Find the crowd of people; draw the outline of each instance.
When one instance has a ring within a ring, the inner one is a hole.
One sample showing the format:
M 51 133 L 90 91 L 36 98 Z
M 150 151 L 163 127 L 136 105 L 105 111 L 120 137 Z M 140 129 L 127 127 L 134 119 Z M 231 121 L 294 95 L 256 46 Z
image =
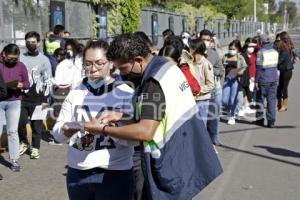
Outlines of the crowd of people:
M 36 31 L 28 32 L 25 37 L 27 51 L 21 54 L 19 47 L 12 43 L 3 48 L 0 58 L 0 134 L 6 120 L 9 156 L 12 171 L 17 172 L 22 170 L 18 160 L 21 155 L 29 153 L 31 159 L 39 159 L 42 133 L 46 129 L 42 119 L 31 119 L 38 106 L 44 109 L 53 108 L 45 126 L 51 132 L 54 144 L 67 143 L 69 147 L 67 159 L 68 171 L 66 180 L 69 199 L 144 199 L 191 199 L 209 183 L 222 172 L 215 146 L 222 145 L 220 134 L 220 118 L 222 111 L 226 112 L 228 125 L 234 125 L 237 117 L 255 114 L 255 122 L 261 126 L 265 126 L 264 107 L 264 98 L 267 102 L 266 117 L 266 126 L 273 129 L 276 119 L 276 111 L 285 112 L 288 108 L 288 88 L 297 56 L 294 52 L 294 46 L 287 32 L 283 32 L 277 35 L 275 40 L 267 35 L 260 35 L 246 39 L 242 47 L 240 40 L 233 40 L 228 46 L 228 52 L 220 56 L 218 39 L 211 31 L 205 30 L 191 36 L 186 31 L 177 37 L 173 31 L 168 29 L 163 32 L 164 45 L 158 50 L 144 32 L 138 32 L 116 36 L 110 44 L 102 40 L 92 39 L 84 45 L 73 39 L 63 26 L 57 24 L 52 32 L 46 32 L 43 44 L 43 53 L 38 50 L 41 45 L 41 37 Z M 32 143 L 27 140 L 28 122 L 32 130 Z

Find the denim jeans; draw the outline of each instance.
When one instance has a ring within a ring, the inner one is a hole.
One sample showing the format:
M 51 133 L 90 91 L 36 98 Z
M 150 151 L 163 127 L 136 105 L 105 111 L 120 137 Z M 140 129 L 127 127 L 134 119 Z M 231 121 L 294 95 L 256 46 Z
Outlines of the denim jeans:
M 243 92 L 242 87 L 239 87 L 237 98 L 237 104 L 235 112 L 236 116 L 238 113 L 238 112 L 244 109 L 244 96 Z
M 235 114 L 236 109 L 237 105 L 238 94 L 240 86 L 238 81 L 237 78 L 230 79 L 226 78 L 224 83 L 223 90 L 222 102 L 225 107 L 229 112 L 228 116 L 232 118 Z
M 199 112 L 199 119 L 202 119 L 205 126 L 206 128 L 207 126 L 208 111 L 209 105 L 209 100 L 197 100 L 196 102 L 199 110 L 198 114 Z
M 133 170 L 107 170 L 99 168 L 95 168 L 87 170 L 81 170 L 70 168 L 69 167 L 67 175 L 67 187 L 69 198 L 71 200 L 126 200 L 132 200 L 133 196 Z
M 9 155 L 10 159 L 13 160 L 17 160 L 19 157 L 19 145 L 18 127 L 20 115 L 21 106 L 21 102 L 20 100 L 17 100 L 13 101 L 4 101 L 0 102 L 0 137 L 2 133 L 5 120 L 6 118 L 6 129 L 8 141 Z
M 220 120 L 220 113 L 222 102 L 222 88 L 216 88 L 213 93 L 212 96 L 212 97 L 209 102 L 209 109 L 207 125 L 207 129 L 210 135 L 211 139 L 213 143 L 220 143 L 220 128 L 219 124 Z

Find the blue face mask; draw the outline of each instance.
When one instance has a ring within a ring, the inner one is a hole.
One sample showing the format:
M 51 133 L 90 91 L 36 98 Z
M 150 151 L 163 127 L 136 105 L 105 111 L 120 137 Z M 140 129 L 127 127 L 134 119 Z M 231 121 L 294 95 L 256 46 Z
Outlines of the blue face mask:
M 88 78 L 87 82 L 93 89 L 97 89 L 101 87 L 107 83 L 110 79 L 110 77 L 106 76 L 104 79 L 98 82 L 97 83 L 89 78 Z

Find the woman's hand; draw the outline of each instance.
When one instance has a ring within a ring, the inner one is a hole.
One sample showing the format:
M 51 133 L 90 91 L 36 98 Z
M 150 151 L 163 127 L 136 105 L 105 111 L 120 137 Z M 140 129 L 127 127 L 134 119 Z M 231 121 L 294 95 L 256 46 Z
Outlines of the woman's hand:
M 68 123 L 64 123 L 63 127 L 62 125 L 62 129 L 63 131 L 65 136 L 70 137 L 71 137 L 77 132 L 81 130 L 82 130 L 82 126 L 77 122 L 66 122 Z
M 109 124 L 105 123 L 102 123 L 98 120 L 94 118 L 91 121 L 87 122 L 82 122 L 82 124 L 81 124 L 84 130 L 90 133 L 95 135 L 100 134 L 104 133 L 103 132 L 104 125 L 105 126 Z
M 19 82 L 16 87 L 19 89 L 22 89 L 24 86 L 22 82 Z

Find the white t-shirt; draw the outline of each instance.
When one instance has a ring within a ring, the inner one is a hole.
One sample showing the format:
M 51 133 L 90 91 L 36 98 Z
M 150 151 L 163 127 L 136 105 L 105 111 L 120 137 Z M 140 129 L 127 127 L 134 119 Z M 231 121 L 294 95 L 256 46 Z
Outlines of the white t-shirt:
M 60 142 L 69 142 L 68 159 L 68 163 L 69 167 L 82 170 L 92 169 L 97 167 L 112 170 L 127 170 L 132 168 L 133 164 L 132 158 L 133 152 L 133 146 L 137 144 L 136 142 L 113 138 L 109 136 L 88 134 L 87 132 L 83 133 L 79 132 L 75 134 L 70 138 L 66 137 L 61 129 L 64 123 L 68 122 L 83 121 L 90 121 L 90 119 L 95 117 L 105 110 L 116 109 L 131 116 L 133 113 L 133 105 L 132 103 L 133 89 L 124 83 L 114 87 L 111 91 L 98 96 L 96 96 L 87 90 L 85 86 L 81 84 L 79 87 L 70 91 L 63 104 L 58 118 L 53 130 L 53 134 L 56 140 Z
M 83 77 L 82 74 L 82 65 L 83 65 L 82 61 L 82 57 L 77 56 L 75 59 L 66 59 L 59 63 L 57 67 L 55 72 L 55 76 L 53 79 L 53 84 L 58 85 L 67 85 L 73 87 L 71 88 L 76 88 L 80 84 Z

